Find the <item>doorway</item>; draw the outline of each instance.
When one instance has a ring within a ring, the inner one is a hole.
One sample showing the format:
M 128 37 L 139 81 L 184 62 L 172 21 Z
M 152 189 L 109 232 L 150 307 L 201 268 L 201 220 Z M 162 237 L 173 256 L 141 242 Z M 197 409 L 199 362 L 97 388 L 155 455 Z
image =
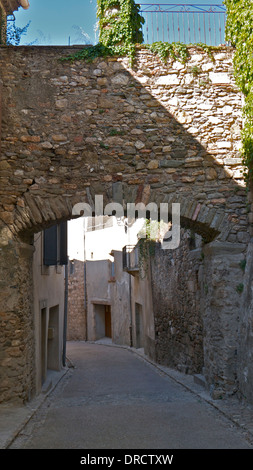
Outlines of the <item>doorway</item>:
M 45 383 L 47 378 L 48 370 L 60 370 L 61 366 L 60 349 L 59 324 L 59 305 L 50 308 L 44 307 L 40 309 L 41 313 L 40 328 L 40 353 L 41 375 L 41 386 Z M 44 300 L 41 304 L 45 305 L 46 303 Z
M 112 330 L 111 311 L 111 307 L 110 305 L 98 304 L 94 304 L 95 324 L 95 340 L 97 340 L 105 337 L 110 338 L 112 338 Z
M 112 338 L 111 318 L 111 306 L 109 305 L 105 305 L 105 337 Z
M 41 312 L 41 342 L 40 346 L 41 352 L 40 358 L 41 356 L 41 386 L 45 382 L 47 374 L 47 309 L 42 307 Z
M 59 339 L 59 305 L 49 308 L 48 337 L 47 345 L 48 349 L 47 368 L 51 370 L 60 370 L 60 358 L 59 354 L 60 348 Z

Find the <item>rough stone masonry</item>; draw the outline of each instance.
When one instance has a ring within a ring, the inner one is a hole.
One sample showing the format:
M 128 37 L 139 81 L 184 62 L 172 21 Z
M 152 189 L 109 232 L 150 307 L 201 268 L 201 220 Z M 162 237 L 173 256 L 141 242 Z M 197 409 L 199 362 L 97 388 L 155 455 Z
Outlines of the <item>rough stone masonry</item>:
M 70 218 L 74 203 L 84 201 L 94 205 L 94 195 L 103 195 L 105 204 L 115 200 L 115 194 L 121 194 L 120 202 L 124 207 L 130 202 L 180 203 L 182 226 L 193 230 L 203 237 L 205 293 L 202 300 L 204 331 L 204 358 L 206 378 L 211 389 L 233 391 L 238 388 L 238 331 L 240 320 L 241 296 L 236 287 L 243 282 L 243 273 L 238 264 L 244 259 L 249 239 L 246 193 L 239 150 L 242 121 L 242 98 L 233 80 L 232 49 L 223 47 L 213 53 L 214 61 L 200 48 L 190 48 L 190 60 L 184 64 L 169 59 L 166 65 L 144 47 L 138 50 L 134 68 L 130 69 L 127 58 L 101 58 L 92 63 L 59 61 L 62 57 L 74 52 L 76 47 L 2 47 L 0 51 L 0 66 L 2 86 L 2 131 L 0 209 L 1 302 L 0 327 L 0 400 L 18 399 L 26 401 L 34 393 L 34 349 L 31 266 L 33 247 L 33 234 L 58 221 Z

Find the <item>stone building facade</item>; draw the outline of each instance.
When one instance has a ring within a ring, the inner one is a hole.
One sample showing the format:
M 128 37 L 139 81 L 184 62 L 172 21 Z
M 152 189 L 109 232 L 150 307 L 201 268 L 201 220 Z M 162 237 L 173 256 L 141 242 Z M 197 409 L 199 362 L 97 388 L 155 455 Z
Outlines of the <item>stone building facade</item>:
M 69 270 L 68 279 L 68 294 L 67 339 L 68 341 L 85 340 L 87 339 L 87 316 L 86 293 L 86 266 L 84 261 L 76 259 L 70 259 L 68 269 Z
M 38 394 L 46 383 L 51 371 L 61 371 L 63 366 L 64 319 L 65 307 L 64 303 L 65 285 L 65 266 L 61 265 L 54 265 L 48 266 L 44 264 L 44 232 L 35 234 L 34 241 L 33 268 L 32 272 L 33 276 L 33 324 L 34 358 L 33 370 L 31 373 L 35 380 L 34 387 L 34 393 Z
M 186 63 L 170 60 L 165 64 L 146 49 L 138 49 L 134 68 L 129 67 L 128 58 L 101 58 L 90 64 L 79 61 L 62 62 L 61 58 L 76 51 L 78 48 L 50 47 L 37 47 L 4 48 L 0 49 L 0 67 L 3 86 L 2 97 L 2 121 L 0 237 L 1 249 L 1 326 L 0 330 L 1 364 L 12 366 L 12 340 L 15 331 L 19 331 L 19 345 L 16 350 L 16 377 L 7 376 L 4 399 L 14 397 L 25 400 L 32 395 L 34 374 L 32 358 L 34 354 L 31 288 L 32 283 L 31 254 L 34 234 L 55 223 L 72 217 L 72 210 L 76 203 L 88 203 L 94 211 L 95 195 L 103 195 L 104 206 L 112 201 L 120 203 L 126 211 L 127 203 L 167 203 L 169 209 L 174 201 L 180 203 L 182 227 L 192 230 L 203 238 L 203 277 L 206 287 L 201 308 L 203 319 L 205 373 L 209 388 L 229 392 L 238 387 L 238 373 L 243 340 L 239 334 L 241 318 L 249 331 L 248 315 L 242 313 L 242 286 L 246 273 L 240 267 L 246 255 L 250 238 L 246 191 L 240 156 L 240 133 L 242 125 L 242 98 L 234 82 L 232 62 L 233 49 L 223 47 L 213 52 L 213 60 L 199 47 L 189 49 L 189 59 Z M 252 383 L 252 370 L 247 368 L 247 383 Z M 15 384 L 18 379 L 22 391 L 15 391 Z M 0 373 L 6 373 L 4 365 L 0 365 Z M 247 396 L 252 399 L 252 393 L 247 386 Z M 250 340 L 244 347 L 249 352 Z M 195 276 L 193 267 L 193 285 Z
M 160 244 L 156 244 L 154 254 L 151 258 L 152 288 L 154 316 L 155 322 L 155 358 L 158 363 L 164 364 L 190 374 L 202 373 L 204 365 L 203 326 L 202 310 L 201 305 L 202 295 L 207 287 L 203 285 L 203 256 L 201 239 L 198 246 L 194 245 L 196 236 L 189 230 L 185 231 L 182 230 L 180 247 L 175 250 L 163 250 Z

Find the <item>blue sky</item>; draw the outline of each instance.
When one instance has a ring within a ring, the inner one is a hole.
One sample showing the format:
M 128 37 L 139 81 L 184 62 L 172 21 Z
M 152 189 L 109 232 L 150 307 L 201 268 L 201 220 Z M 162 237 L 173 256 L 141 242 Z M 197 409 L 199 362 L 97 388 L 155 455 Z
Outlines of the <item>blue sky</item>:
M 30 0 L 30 7 L 27 11 L 20 8 L 18 12 L 15 11 L 16 25 L 22 27 L 26 25 L 29 21 L 31 22 L 26 35 L 22 37 L 22 44 L 28 44 L 34 42 L 39 45 L 63 45 L 74 44 L 86 43 L 90 44 L 94 44 L 99 36 L 95 34 L 96 22 L 96 0 Z M 186 0 L 179 3 L 194 4 L 204 4 L 215 3 L 220 4 L 222 0 L 207 1 L 209 0 Z M 135 3 L 149 4 L 148 3 L 164 4 L 175 2 L 167 0 L 152 0 L 154 1 L 143 0 Z

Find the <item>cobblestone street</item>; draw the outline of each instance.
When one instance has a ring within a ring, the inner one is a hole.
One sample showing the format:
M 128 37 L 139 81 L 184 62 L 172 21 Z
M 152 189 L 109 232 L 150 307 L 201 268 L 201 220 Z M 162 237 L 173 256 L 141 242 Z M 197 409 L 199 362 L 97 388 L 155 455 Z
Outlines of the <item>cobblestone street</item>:
M 252 409 L 247 407 L 248 415 L 244 414 L 245 427 L 236 424 L 236 419 L 240 420 L 243 416 L 238 407 L 233 409 L 233 401 L 229 402 L 234 415 L 229 418 L 225 400 L 208 401 L 207 396 L 200 385 L 190 385 L 191 378 L 175 372 L 173 379 L 168 375 L 174 373 L 149 362 L 139 355 L 128 349 L 106 345 L 81 342 L 69 342 L 67 352 L 68 358 L 72 366 L 53 391 L 45 400 L 9 447 L 13 449 L 249 449 L 253 448 L 252 435 L 246 425 L 251 422 Z

